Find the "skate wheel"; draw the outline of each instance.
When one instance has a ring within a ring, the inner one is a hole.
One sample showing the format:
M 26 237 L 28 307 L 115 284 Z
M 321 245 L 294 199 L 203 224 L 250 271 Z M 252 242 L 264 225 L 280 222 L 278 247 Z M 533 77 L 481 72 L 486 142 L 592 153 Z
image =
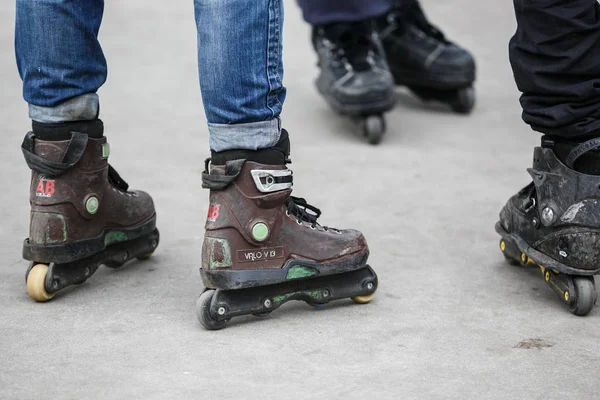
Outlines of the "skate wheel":
M 210 312 L 210 308 L 212 299 L 215 293 L 215 290 L 207 290 L 202 293 L 198 299 L 196 305 L 196 315 L 200 323 L 205 329 L 210 330 L 217 330 L 222 329 L 226 325 L 229 320 L 220 321 L 213 318 Z
M 513 266 L 517 266 L 521 263 L 515 260 L 509 256 L 505 254 L 503 254 L 505 259 L 509 265 Z
M 370 293 L 372 294 L 361 296 L 357 296 L 351 297 L 352 301 L 353 301 L 358 304 L 366 304 L 372 301 L 372 300 L 375 296 L 375 293 L 377 292 Z
M 503 239 L 501 239 L 499 243 L 500 250 L 502 251 L 504 257 L 508 264 L 512 265 L 513 266 L 519 265 L 519 262 L 511 257 L 506 253 L 507 247 L 510 245 Z
M 152 252 L 149 252 L 137 257 L 138 260 L 143 261 L 148 259 L 153 255 L 154 251 L 150 251 Z
M 522 252 L 520 256 L 520 263 L 522 266 L 526 266 L 530 263 L 530 259 L 529 258 L 526 254 Z
M 456 93 L 455 97 L 451 103 L 451 107 L 456 113 L 465 114 L 469 114 L 472 110 L 475 104 L 475 91 L 473 87 L 466 87 L 468 88 L 459 89 Z
M 270 315 L 271 311 L 267 311 L 269 312 L 258 313 L 254 313 L 253 315 L 260 318 L 263 318 L 269 315 Z
M 31 298 L 38 302 L 46 302 L 54 297 L 54 293 L 48 293 L 45 287 L 45 283 L 48 270 L 48 265 L 44 264 L 36 264 L 30 271 L 27 277 L 26 281 L 26 285 L 27 291 Z
M 569 309 L 574 315 L 581 316 L 585 316 L 592 310 L 597 298 L 597 294 L 593 277 L 575 276 L 573 279 L 574 287 L 576 294 L 576 300 L 573 304 L 569 304 Z M 568 301 L 568 292 L 565 292 L 565 301 Z
M 374 115 L 364 118 L 362 123 L 363 133 L 367 139 L 369 143 L 374 145 L 379 144 L 382 138 L 385 131 L 385 121 L 383 115 Z

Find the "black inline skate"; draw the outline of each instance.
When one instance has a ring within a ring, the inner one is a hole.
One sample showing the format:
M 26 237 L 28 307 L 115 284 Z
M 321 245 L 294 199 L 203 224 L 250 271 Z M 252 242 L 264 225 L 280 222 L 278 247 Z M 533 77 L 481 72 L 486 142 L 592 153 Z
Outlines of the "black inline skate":
M 511 264 L 534 265 L 540 268 L 548 285 L 555 290 L 573 314 L 581 316 L 588 314 L 596 302 L 597 294 L 593 275 L 600 274 L 600 168 L 600 158 L 594 154 L 600 145 L 600 139 L 594 139 L 578 145 L 568 145 L 546 138 L 542 142 L 542 146 L 534 150 L 533 168 L 529 169 L 533 182 L 511 198 L 501 212 L 499 221 L 496 225 L 496 231 L 501 235 L 500 248 L 506 258 Z
M 255 151 L 233 150 L 212 154 L 212 165 L 207 167 L 203 175 L 203 187 L 210 189 L 210 200 L 203 246 L 201 276 L 206 289 L 198 299 L 196 310 L 197 318 L 207 330 L 222 329 L 232 317 L 247 315 L 265 316 L 290 300 L 302 300 L 314 306 L 320 306 L 335 300 L 350 298 L 357 303 L 368 303 L 374 297 L 378 282 L 376 273 L 366 264 L 369 252 L 365 238 L 357 230 L 340 230 L 323 226 L 317 223 L 320 211 L 306 203 L 304 199 L 292 197 L 292 171 L 286 168 L 289 151 L 289 138 L 284 130 L 280 142 L 272 148 Z
M 319 58 L 320 73 L 316 81 L 317 88 L 332 108 L 338 113 L 358 119 L 364 135 L 372 145 L 380 142 L 386 128 L 384 113 L 392 108 L 396 101 L 393 78 L 389 70 L 381 44 L 371 20 L 357 22 L 341 22 L 313 27 L 312 41 Z
M 474 59 L 468 51 L 449 41 L 439 29 L 430 24 L 417 1 L 403 1 L 401 5 L 395 6 L 386 14 L 377 18 L 376 22 L 389 65 L 397 85 L 402 85 L 407 87 L 420 98 L 425 101 L 435 100 L 450 105 L 455 112 L 467 114 L 473 109 L 475 102 L 475 94 L 473 86 L 476 70 Z
M 34 124 L 33 131 L 26 135 L 22 147 L 26 161 L 32 172 L 30 192 L 30 233 L 23 246 L 23 257 L 31 262 L 26 274 L 27 293 L 36 301 L 43 302 L 52 299 L 56 292 L 69 286 L 82 283 L 93 275 L 101 263 L 114 269 L 135 258 L 146 259 L 153 253 L 159 242 L 159 234 L 156 228 L 156 215 L 152 199 L 146 192 L 128 190 L 128 186 L 108 163 L 109 149 L 100 119 L 95 121 L 58 124 Z

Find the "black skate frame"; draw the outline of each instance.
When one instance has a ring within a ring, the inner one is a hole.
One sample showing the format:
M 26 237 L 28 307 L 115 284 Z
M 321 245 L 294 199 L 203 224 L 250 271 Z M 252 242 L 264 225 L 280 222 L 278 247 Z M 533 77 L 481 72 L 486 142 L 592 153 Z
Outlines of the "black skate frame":
M 363 268 L 365 267 L 369 255 L 368 251 L 338 262 L 325 264 L 320 264 L 315 262 L 295 260 L 288 261 L 282 268 L 270 269 L 250 269 L 246 270 L 214 269 L 209 270 L 201 268 L 200 273 L 204 286 L 211 289 L 234 290 L 277 284 L 291 280 L 288 276 L 289 271 L 295 267 L 303 267 L 314 271 L 314 275 L 308 276 L 302 279 L 313 279 L 323 276 L 343 273 Z
M 300 300 L 316 306 L 336 300 L 357 296 L 366 296 L 372 294 L 377 290 L 378 282 L 377 275 L 370 266 L 366 265 L 365 267 L 352 271 L 334 275 L 323 276 L 307 279 L 298 279 L 272 285 L 234 290 L 216 290 L 211 302 L 209 311 L 212 318 L 216 320 L 225 322 L 234 317 L 252 314 L 262 316 L 271 312 L 289 301 Z
M 125 243 L 128 243 L 151 233 L 156 230 L 156 215 L 153 215 L 150 219 L 136 226 L 124 228 L 112 228 L 104 229 L 102 233 L 97 237 L 81 240 L 66 244 L 48 245 L 35 245 L 30 243 L 29 239 L 24 240 L 22 255 L 24 259 L 38 263 L 44 263 L 48 264 L 53 263 L 62 264 L 71 263 L 75 261 L 90 258 L 95 254 L 101 253 L 115 244 L 106 245 L 105 240 L 106 236 L 113 232 L 118 232 L 126 234 L 128 239 Z
M 564 274 L 580 276 L 587 276 L 600 275 L 600 268 L 594 270 L 580 269 L 568 266 L 559 262 L 530 246 L 524 239 L 517 235 L 509 233 L 502 227 L 501 222 L 498 221 L 495 226 L 495 230 L 503 239 L 511 241 L 515 243 L 519 250 L 536 262 L 537 264 Z
M 65 263 L 60 263 L 50 262 L 45 281 L 45 289 L 47 293 L 51 294 L 56 292 L 69 286 L 80 284 L 84 282 L 88 279 L 96 272 L 100 265 L 105 265 L 111 268 L 117 268 L 129 261 L 135 258 L 141 258 L 155 250 L 159 242 L 159 232 L 155 227 L 153 231 L 135 239 L 117 243 L 108 246 L 103 250 L 95 254 L 85 258 Z M 32 268 L 41 262 L 37 260 L 31 262 L 25 276 L 26 280 Z

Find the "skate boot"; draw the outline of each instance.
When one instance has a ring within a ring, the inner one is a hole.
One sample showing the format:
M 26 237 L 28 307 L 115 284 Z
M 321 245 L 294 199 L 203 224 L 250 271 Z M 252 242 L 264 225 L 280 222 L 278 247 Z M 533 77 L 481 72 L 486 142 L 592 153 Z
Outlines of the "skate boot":
M 103 133 L 103 123 L 99 120 L 94 121 L 47 125 L 34 123 L 33 132 L 26 134 L 22 147 L 26 161 L 32 172 L 30 195 L 31 212 L 29 238 L 24 241 L 23 257 L 31 262 L 26 275 L 27 292 L 35 301 L 43 302 L 52 299 L 56 292 L 69 286 L 82 283 L 90 277 L 101 264 L 115 268 L 134 258 L 143 259 L 149 257 L 158 245 L 159 239 L 153 202 L 149 195 L 140 191 L 128 191 L 128 186 L 108 163 L 109 148 Z
M 210 189 L 210 203 L 202 252 L 201 276 L 206 289 L 197 301 L 196 313 L 201 325 L 210 330 L 221 329 L 233 317 L 250 314 L 265 316 L 290 300 L 301 300 L 318 307 L 333 300 L 350 298 L 358 303 L 367 303 L 373 298 L 378 282 L 375 272 L 366 264 L 369 253 L 367 244 L 362 234 L 354 230 L 340 230 L 323 226 L 316 222 L 321 212 L 301 198 L 292 197 L 292 171 L 286 168 L 289 151 L 289 140 L 286 132 L 282 131 L 281 140 L 275 147 L 256 151 L 235 150 L 212 154 L 212 166 L 207 166 L 203 176 L 203 187 Z
M 379 143 L 385 131 L 385 121 L 382 114 L 395 106 L 396 99 L 393 80 L 381 45 L 371 20 L 357 22 L 343 22 L 313 27 L 313 44 L 319 58 L 320 73 L 316 81 L 317 88 L 334 110 L 341 114 L 357 118 L 365 136 L 372 145 Z
M 475 61 L 469 52 L 446 39 L 443 33 L 429 23 L 418 2 L 414 1 L 404 5 L 393 7 L 391 11 L 375 20 L 391 70 L 397 85 L 404 85 L 424 101 L 434 100 L 449 104 L 455 112 L 467 114 L 471 111 L 475 103 L 475 93 L 472 85 L 475 79 Z
M 496 231 L 501 235 L 500 248 L 510 264 L 533 265 L 540 268 L 546 281 L 557 293 L 573 314 L 583 316 L 591 311 L 596 301 L 597 295 L 593 275 L 600 274 L 600 167 L 600 158 L 593 149 L 600 147 L 600 139 L 593 139 L 580 145 L 564 145 L 545 138 L 541 146 L 534 150 L 533 168 L 529 169 L 533 182 L 511 198 L 501 212 L 499 221 L 496 225 Z

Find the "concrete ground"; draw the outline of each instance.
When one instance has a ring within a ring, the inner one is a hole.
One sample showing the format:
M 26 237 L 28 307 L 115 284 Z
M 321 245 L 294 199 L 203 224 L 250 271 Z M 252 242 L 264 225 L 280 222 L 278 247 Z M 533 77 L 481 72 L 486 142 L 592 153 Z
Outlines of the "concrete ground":
M 539 271 L 510 267 L 504 262 L 493 227 L 499 210 L 509 196 L 528 182 L 527 168 L 538 137 L 521 122 L 518 98 L 507 57 L 507 41 L 516 27 L 510 1 L 423 0 L 430 18 L 476 55 L 479 69 L 477 106 L 471 117 L 458 116 L 437 105 L 425 105 L 402 91 L 398 107 L 388 115 L 389 132 L 380 146 L 367 145 L 350 122 L 334 115 L 317 95 L 312 82 L 317 73 L 306 27 L 294 2 L 287 1 L 285 44 L 286 82 L 289 92 L 283 120 L 293 139 L 295 192 L 323 210 L 322 222 L 332 226 L 361 228 L 371 243 L 371 262 L 382 281 L 375 301 L 360 307 L 347 300 L 318 311 L 301 302 L 289 303 L 266 319 L 240 318 L 220 332 L 203 331 L 194 314 L 195 301 L 202 289 L 198 270 L 208 192 L 201 189 L 200 175 L 207 152 L 208 136 L 197 83 L 192 2 L 130 1 L 108 2 L 101 37 L 110 65 L 110 80 L 101 91 L 102 113 L 112 147 L 111 162 L 132 185 L 149 191 L 156 201 L 162 242 L 153 259 L 118 270 L 102 268 L 86 284 L 59 294 L 52 302 L 37 305 L 27 296 L 23 279 L 27 263 L 21 259 L 22 240 L 27 236 L 29 171 L 18 148 L 29 124 L 13 56 L 14 0 L 0 3 L 0 113 L 4 142 L 0 148 L 2 197 L 0 216 L 0 399 L 160 399 L 181 398 L 242 399 L 597 399 L 595 375 L 600 367 L 600 308 L 584 319 L 570 315 L 543 281 Z

